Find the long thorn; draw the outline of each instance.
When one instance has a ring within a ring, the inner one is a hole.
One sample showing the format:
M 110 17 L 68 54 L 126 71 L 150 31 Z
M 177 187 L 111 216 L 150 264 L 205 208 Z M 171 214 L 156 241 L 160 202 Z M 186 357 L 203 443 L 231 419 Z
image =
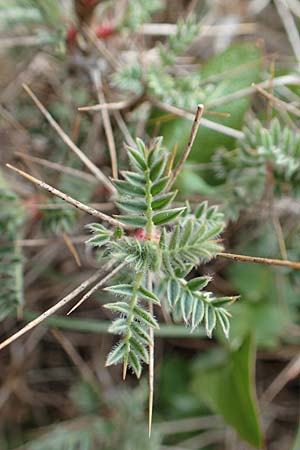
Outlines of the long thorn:
M 52 194 L 62 199 L 68 203 L 81 210 L 87 213 L 104 221 L 106 221 L 115 226 L 126 228 L 122 223 L 115 219 L 99 211 L 76 200 L 55 188 L 42 181 L 19 169 L 9 164 L 6 164 L 7 167 L 19 174 L 33 183 L 46 190 Z
M 62 129 L 31 90 L 26 84 L 22 84 L 24 89 L 32 99 L 36 105 L 53 128 L 62 139 L 69 148 L 77 155 L 90 171 L 94 174 L 96 178 L 104 184 L 111 193 L 115 193 L 115 188 L 109 180 L 95 164 L 87 157 Z
M 149 395 L 148 418 L 148 424 L 149 438 L 151 435 L 152 426 L 153 410 L 154 387 L 154 330 L 150 326 L 149 333 L 151 342 L 149 345 Z M 152 279 L 151 274 L 152 273 L 148 272 L 147 283 L 147 288 L 152 292 Z M 153 305 L 150 301 L 149 306 L 149 311 L 152 316 L 153 314 Z
M 204 108 L 203 104 L 199 104 L 197 108 L 197 111 L 194 120 L 189 138 L 186 146 L 179 161 L 168 186 L 168 188 L 169 188 L 173 185 L 182 169 L 183 166 L 185 162 L 188 157 L 194 142 L 200 123 L 203 114 Z
M 289 267 L 295 269 L 300 269 L 300 262 L 294 262 L 287 260 L 270 259 L 268 258 L 256 257 L 244 255 L 234 254 L 223 252 L 216 255 L 219 257 L 236 261 L 244 262 L 255 263 L 273 266 Z

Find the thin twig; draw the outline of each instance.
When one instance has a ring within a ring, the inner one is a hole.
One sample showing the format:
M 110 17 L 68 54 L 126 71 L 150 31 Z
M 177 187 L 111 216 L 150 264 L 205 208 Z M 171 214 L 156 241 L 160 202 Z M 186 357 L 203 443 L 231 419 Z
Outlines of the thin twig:
M 294 379 L 299 376 L 300 370 L 300 354 L 297 354 L 279 374 L 268 387 L 262 395 L 260 399 L 263 402 L 270 403 L 284 387 L 290 380 Z
M 133 102 L 131 99 L 130 100 L 118 101 L 120 102 L 100 103 L 95 105 L 89 106 L 78 107 L 78 111 L 100 111 L 104 109 L 111 110 L 122 110 L 128 108 Z
M 15 154 L 22 159 L 28 160 L 36 163 L 37 164 L 41 165 L 60 172 L 77 177 L 90 182 L 95 182 L 95 178 L 94 176 L 84 172 L 80 170 L 69 167 L 50 161 L 37 157 L 32 156 L 24 153 L 16 151 Z
M 189 138 L 186 146 L 178 163 L 176 168 L 174 170 L 173 175 L 168 185 L 168 189 L 169 188 L 173 185 L 182 169 L 185 162 L 188 157 L 195 139 L 200 123 L 203 114 L 204 108 L 203 104 L 199 104 L 197 108 L 197 111 L 194 120 Z
M 247 87 L 240 90 L 216 99 L 210 101 L 204 106 L 209 107 L 216 107 L 235 100 L 245 97 L 254 93 L 256 88 L 252 85 L 252 86 Z M 289 85 L 294 85 L 292 84 L 299 85 L 300 83 L 300 79 L 299 75 L 289 74 L 291 75 L 286 75 L 274 78 L 273 81 L 273 87 Z M 269 87 L 269 79 L 255 85 L 264 89 Z
M 177 151 L 178 145 L 178 143 L 175 143 L 171 152 L 169 158 L 167 165 L 166 174 L 168 176 L 170 175 L 172 171 L 173 165 Z
M 151 435 L 152 426 L 153 410 L 154 386 L 154 331 L 152 327 L 150 327 L 149 330 L 150 339 L 151 343 L 149 345 L 149 391 L 148 422 L 148 426 L 149 438 Z M 148 271 L 147 276 L 147 287 L 151 293 L 152 291 L 152 277 L 150 271 Z M 153 317 L 153 306 L 152 302 L 149 302 L 149 312 Z
M 95 164 L 87 157 L 62 129 L 59 125 L 31 90 L 26 84 L 22 84 L 24 89 L 32 99 L 36 105 L 53 128 L 62 139 L 69 148 L 75 153 L 86 166 L 95 176 L 96 178 L 104 184 L 111 193 L 115 193 L 115 188 L 109 180 Z
M 296 59 L 300 66 L 300 38 L 298 30 L 295 21 L 291 12 L 287 4 L 284 0 L 274 0 L 275 5 L 278 13 L 281 19 L 289 40 L 294 53 Z
M 279 107 L 294 114 L 295 116 L 300 117 L 300 111 L 298 108 L 291 104 L 285 102 L 279 99 L 270 93 L 261 88 L 260 86 L 253 84 L 254 88 L 261 94 L 265 97 L 275 106 L 277 105 Z
M 118 179 L 118 166 L 117 161 L 116 148 L 112 128 L 109 114 L 107 108 L 104 107 L 101 111 L 103 121 L 104 129 L 107 140 L 111 161 L 112 174 L 114 179 Z M 104 94 L 102 87 L 102 83 L 100 69 L 96 70 L 92 70 L 91 75 L 97 92 L 98 100 L 100 104 L 105 104 L 106 102 Z
M 136 144 L 130 133 L 130 132 L 120 112 L 121 111 L 116 110 L 112 112 L 119 128 L 122 133 L 127 145 L 134 147 L 136 146 Z
M 46 190 L 52 194 L 62 199 L 68 203 L 79 209 L 84 211 L 89 214 L 102 220 L 106 221 L 114 226 L 125 228 L 130 228 L 119 221 L 99 211 L 76 200 L 64 193 L 42 181 L 19 169 L 9 164 L 6 164 L 7 167 L 19 174 L 33 183 Z
M 97 284 L 84 295 L 81 300 L 70 309 L 67 313 L 67 315 L 69 315 L 74 311 L 95 292 L 103 285 L 103 280 L 100 280 Z M 127 263 L 128 262 L 124 262 L 118 266 L 110 273 L 111 277 L 113 276 L 121 270 Z M 112 264 L 109 264 L 111 265 L 107 268 L 109 269 L 110 268 Z
M 65 305 L 72 300 L 89 286 L 95 282 L 103 272 L 103 268 L 95 273 L 89 278 L 81 284 L 74 290 L 61 300 L 52 307 L 50 308 L 33 320 L 20 330 L 5 340 L 0 344 L 0 350 L 1 350 L 32 329 L 38 325 Z M 105 281 L 110 278 L 110 274 L 103 279 L 105 283 Z
M 223 36 L 228 33 L 231 35 L 234 33 L 236 35 L 250 34 L 255 32 L 257 25 L 256 23 L 242 23 L 235 26 L 234 31 L 231 25 L 209 25 L 201 27 L 201 32 L 205 33 L 207 37 L 208 36 L 212 36 L 214 37 L 219 34 Z M 175 35 L 179 27 L 175 24 L 167 23 L 144 23 L 137 31 L 137 33 L 146 35 L 155 36 L 166 36 Z
M 56 329 L 52 329 L 51 331 L 56 340 L 57 340 L 71 360 L 77 368 L 83 380 L 85 380 L 94 388 L 96 392 L 99 392 L 99 385 L 94 374 L 89 365 L 85 362 L 72 343 L 63 333 Z
M 244 139 L 244 133 L 240 131 L 218 123 L 209 120 L 205 118 L 202 118 L 201 125 L 207 128 L 218 132 L 236 139 Z M 153 97 L 149 98 L 150 102 L 159 108 L 179 117 L 182 117 L 189 120 L 194 121 L 195 117 L 193 113 L 169 104 L 163 102 Z
M 222 253 L 218 253 L 217 257 L 220 257 L 232 260 L 243 262 L 262 264 L 266 265 L 275 266 L 289 267 L 295 269 L 300 269 L 300 262 L 294 262 L 287 260 L 270 259 L 268 258 L 256 257 L 244 255 L 234 254 L 223 252 Z
M 64 232 L 62 236 L 72 256 L 73 256 L 76 263 L 78 267 L 81 267 L 81 261 L 78 253 L 75 247 L 67 233 Z

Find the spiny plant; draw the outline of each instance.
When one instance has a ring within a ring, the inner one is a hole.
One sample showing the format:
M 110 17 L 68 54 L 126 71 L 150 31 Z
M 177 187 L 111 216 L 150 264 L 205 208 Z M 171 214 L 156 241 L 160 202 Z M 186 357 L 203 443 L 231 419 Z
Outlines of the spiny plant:
M 276 197 L 288 193 L 293 196 L 297 195 L 299 191 L 299 174 L 300 134 L 287 127 L 283 127 L 276 117 L 270 124 L 268 128 L 264 127 L 261 122 L 255 120 L 252 125 L 244 129 L 244 138 L 240 140 L 238 148 L 232 152 L 221 150 L 215 155 L 213 162 L 215 174 L 223 182 L 220 190 L 222 197 L 230 206 L 232 217 L 236 218 L 239 212 L 257 202 L 261 201 L 266 191 L 266 183 L 271 183 L 273 192 Z
M 8 187 L 0 172 L 0 233 L 1 231 L 0 245 L 0 320 L 15 312 L 17 308 L 23 304 L 23 276 L 22 272 L 23 262 L 22 251 L 16 240 L 21 237 L 21 231 L 22 225 L 25 215 L 18 198 Z
M 156 49 L 157 57 L 155 61 L 142 66 L 138 60 L 129 66 L 122 66 L 113 76 L 114 83 L 117 87 L 141 94 L 144 92 L 165 102 L 180 107 L 193 109 L 195 102 L 203 102 L 205 98 L 205 91 L 199 85 L 200 80 L 199 73 L 194 72 L 188 73 L 184 70 L 178 71 L 179 66 L 176 62 L 176 58 L 185 52 L 198 35 L 200 28 L 195 16 L 191 15 L 185 21 L 181 20 L 177 23 L 177 27 L 175 33 L 170 35 L 164 44 L 160 43 L 156 45 Z
M 0 1 L 1 23 L 5 29 L 9 29 L 20 26 L 26 27 L 35 32 L 35 35 L 38 45 L 53 45 L 62 50 L 64 35 L 64 30 L 65 26 L 61 19 L 61 8 L 57 0 L 13 0 L 9 2 Z
M 237 297 L 227 297 L 217 298 L 210 292 L 204 291 L 211 278 L 207 276 L 193 278 L 193 271 L 199 264 L 208 262 L 223 250 L 218 238 L 224 227 L 223 215 L 214 207 L 209 207 L 205 201 L 194 210 L 189 206 L 181 206 L 175 208 L 171 206 L 177 192 L 171 190 L 174 180 L 169 161 L 169 155 L 163 147 L 161 138 L 156 138 L 147 146 L 138 138 L 136 148 L 127 147 L 132 170 L 122 172 L 123 180 L 112 180 L 117 192 L 116 205 L 126 213 L 115 217 L 126 227 L 133 227 L 131 234 L 124 234 L 121 226 L 112 230 L 98 223 L 88 225 L 93 235 L 88 241 L 89 245 L 102 250 L 102 257 L 117 263 L 127 264 L 132 267 L 131 279 L 128 283 L 109 286 L 105 290 L 120 297 L 118 301 L 106 304 L 106 308 L 118 315 L 110 327 L 110 331 L 122 337 L 107 357 L 107 366 L 123 362 L 123 377 L 125 378 L 128 366 L 140 378 L 143 363 L 149 364 L 154 331 L 159 325 L 153 313 L 153 306 L 169 309 L 177 320 L 182 318 L 193 332 L 204 322 L 207 334 L 210 338 L 213 330 L 219 322 L 227 338 L 229 331 L 229 314 L 226 308 L 234 302 Z M 160 283 L 165 287 L 165 291 L 158 295 L 157 288 Z
M 60 422 L 46 428 L 37 436 L 33 437 L 29 436 L 29 440 L 17 450 L 93 450 L 97 449 L 108 450 L 130 450 L 134 449 L 159 450 L 162 437 L 157 432 L 152 435 L 151 439 L 145 441 L 146 424 L 143 412 L 147 394 L 146 387 L 143 383 L 135 389 L 117 389 L 107 397 L 99 394 L 100 389 L 94 389 L 88 384 L 81 381 L 73 384 L 71 390 L 71 397 L 72 401 L 81 415 L 71 420 Z

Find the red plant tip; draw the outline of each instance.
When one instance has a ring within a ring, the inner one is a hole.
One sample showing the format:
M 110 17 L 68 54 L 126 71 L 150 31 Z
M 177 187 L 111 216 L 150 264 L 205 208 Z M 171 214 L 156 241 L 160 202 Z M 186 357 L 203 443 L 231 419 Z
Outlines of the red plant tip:
M 160 238 L 160 234 L 159 231 L 155 228 L 153 229 L 152 234 L 151 236 L 148 235 L 145 229 L 141 228 L 140 228 L 135 231 L 134 236 L 135 237 L 140 240 L 157 240 L 157 242 Z
M 70 44 L 75 45 L 77 44 L 77 36 L 78 30 L 75 26 L 71 26 L 67 31 L 66 41 Z
M 96 36 L 100 39 L 105 39 L 115 34 L 116 30 L 112 25 L 108 24 L 104 25 L 100 25 L 95 28 L 95 32 Z

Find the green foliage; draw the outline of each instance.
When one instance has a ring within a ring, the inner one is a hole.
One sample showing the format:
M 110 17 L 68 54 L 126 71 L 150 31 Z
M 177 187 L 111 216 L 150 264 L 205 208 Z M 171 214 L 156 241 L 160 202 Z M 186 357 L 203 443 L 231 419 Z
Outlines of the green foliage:
M 17 29 L 18 26 L 26 26 L 31 34 L 33 29 L 37 40 L 37 45 L 53 45 L 62 50 L 63 46 L 64 30 L 65 26 L 62 20 L 61 13 L 61 6 L 57 0 L 14 0 L 9 2 L 0 1 L 0 11 L 1 23 L 3 27 L 10 31 L 13 26 Z
M 191 95 L 192 102 L 187 108 L 195 111 L 198 103 L 202 103 L 214 112 L 225 112 L 231 115 L 226 118 L 212 118 L 216 122 L 240 130 L 244 124 L 244 116 L 250 105 L 251 97 L 244 96 L 239 99 L 226 101 L 226 96 L 237 92 L 244 88 L 248 87 L 254 82 L 258 81 L 261 68 L 262 51 L 250 42 L 235 43 L 225 51 L 213 57 L 193 75 L 198 78 L 198 86 L 197 90 L 193 87 L 194 99 Z M 209 161 L 215 150 L 223 146 L 232 150 L 235 146 L 235 139 L 204 127 L 200 127 L 192 150 L 189 159 L 200 163 Z M 176 144 L 180 152 L 185 147 L 190 130 L 190 120 L 178 118 L 160 124 L 160 131 L 164 138 L 165 145 L 171 148 Z M 153 120 L 163 114 L 161 110 L 154 110 L 152 116 Z M 223 104 L 217 105 L 221 98 L 225 98 Z M 180 99 L 182 95 L 178 95 L 178 100 Z
M 107 399 L 100 397 L 98 393 L 93 390 L 90 385 L 81 382 L 74 385 L 71 394 L 73 400 L 83 414 L 77 418 L 50 426 L 39 436 L 30 440 L 23 446 L 17 450 L 99 450 L 130 450 L 135 449 L 156 450 L 160 448 L 161 437 L 155 432 L 149 439 L 145 439 L 147 428 L 143 414 L 144 405 L 146 398 L 146 390 L 144 384 L 133 390 L 117 389 L 115 393 Z M 80 402 L 77 401 L 80 396 Z M 102 403 L 102 409 L 99 408 Z
M 267 182 L 271 187 L 274 195 L 287 194 L 294 196 L 299 192 L 299 174 L 300 134 L 293 131 L 287 127 L 282 127 L 277 119 L 274 119 L 266 129 L 259 121 L 254 121 L 251 127 L 245 129 L 245 138 L 240 141 L 239 146 L 233 153 L 222 149 L 214 156 L 214 169 L 218 178 L 223 182 L 219 190 L 222 195 L 223 204 L 228 205 L 231 217 L 236 218 L 240 211 L 263 199 Z
M 158 59 L 154 62 L 142 67 L 138 60 L 130 66 L 121 67 L 119 71 L 113 76 L 114 83 L 121 89 L 125 89 L 138 94 L 145 92 L 167 103 L 175 105 L 179 107 L 194 109 L 196 105 L 204 100 L 203 91 L 200 87 L 200 81 L 198 73 L 177 73 L 176 57 L 184 53 L 199 34 L 199 26 L 195 16 L 191 16 L 185 21 L 179 21 L 177 25 L 177 29 L 175 33 L 169 36 L 165 44 L 157 44 Z M 153 2 L 148 2 L 148 4 L 153 6 Z
M 177 28 L 175 33 L 170 35 L 169 36 L 166 43 L 159 48 L 161 60 L 167 65 L 173 64 L 177 55 L 183 54 L 188 48 L 192 42 L 196 39 L 199 34 L 199 24 L 198 24 L 195 16 L 190 15 L 186 21 L 180 20 L 177 23 Z
M 112 231 L 99 224 L 91 224 L 89 227 L 93 234 L 88 243 L 96 248 L 100 248 L 102 257 L 121 263 L 129 263 L 133 269 L 126 284 L 122 283 L 105 288 L 109 292 L 121 298 L 117 302 L 105 304 L 106 308 L 118 315 L 110 327 L 111 332 L 122 336 L 108 356 L 107 365 L 123 362 L 123 375 L 129 365 L 138 378 L 141 374 L 142 364 L 149 362 L 149 345 L 151 345 L 151 330 L 160 327 L 148 305 L 160 306 L 163 301 L 166 307 L 171 310 L 175 321 L 183 320 L 193 331 L 204 323 L 207 335 L 211 337 L 213 330 L 218 322 L 227 338 L 229 333 L 229 314 L 226 308 L 235 301 L 235 297 L 216 298 L 212 293 L 203 290 L 210 281 L 210 277 L 191 278 L 189 273 L 202 262 L 209 262 L 223 247 L 217 242 L 217 238 L 224 228 L 223 216 L 216 207 L 209 207 L 205 201 L 194 211 L 188 206 L 171 208 L 176 192 L 170 190 L 172 183 L 172 173 L 167 169 L 169 154 L 162 146 L 162 138 L 156 138 L 147 146 L 138 138 L 136 148 L 127 147 L 132 170 L 122 172 L 123 180 L 112 180 L 117 190 L 116 205 L 126 214 L 114 216 L 127 226 L 133 227 L 133 231 L 128 235 L 121 233 L 119 229 Z M 156 287 L 162 282 L 166 287 L 165 291 L 156 296 Z M 152 273 L 155 273 L 155 284 L 152 279 Z M 184 279 L 188 274 L 190 279 Z
M 129 29 L 132 31 L 136 31 L 141 24 L 146 21 L 150 20 L 152 14 L 159 10 L 163 7 L 163 0 L 154 0 L 150 2 L 146 0 L 131 0 L 128 4 L 121 26 Z
M 216 362 L 215 367 L 201 369 L 201 361 L 195 365 L 193 388 L 194 394 L 205 401 L 215 413 L 221 414 L 227 423 L 235 428 L 244 439 L 256 448 L 263 448 L 263 439 L 261 426 L 259 423 L 257 401 L 256 403 L 254 384 L 254 346 L 251 338 L 248 336 L 236 350 L 233 350 L 226 355 L 223 361 Z
M 20 205 L 18 197 L 14 193 L 10 191 L 0 172 L 0 230 L 1 234 L 0 253 L 0 320 L 2 320 L 7 316 L 15 312 L 18 307 L 23 304 L 23 275 L 22 271 L 23 265 L 22 251 L 16 240 L 21 238 L 21 231 L 24 218 L 24 210 Z

